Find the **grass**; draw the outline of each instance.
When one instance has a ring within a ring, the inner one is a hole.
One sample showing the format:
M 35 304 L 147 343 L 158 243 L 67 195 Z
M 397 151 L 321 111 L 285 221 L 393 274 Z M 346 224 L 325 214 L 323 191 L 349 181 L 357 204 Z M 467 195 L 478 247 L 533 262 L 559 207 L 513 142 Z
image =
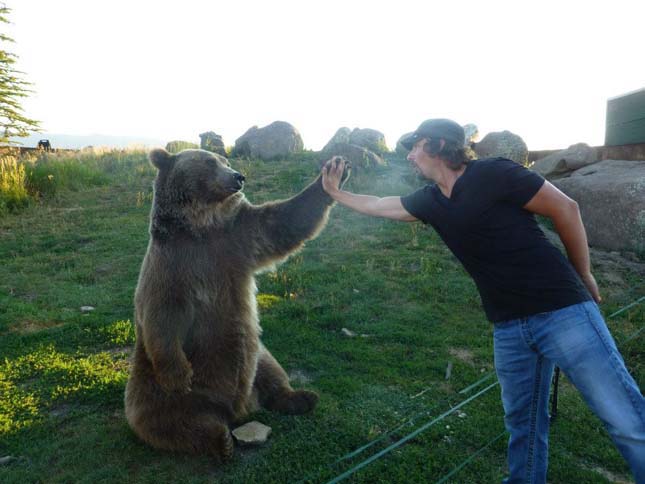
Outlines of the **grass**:
M 221 467 L 206 457 L 159 452 L 138 441 L 125 422 L 122 399 L 127 376 L 127 360 L 133 344 L 132 299 L 140 264 L 146 249 L 153 172 L 141 153 L 82 154 L 76 161 L 52 160 L 42 163 L 62 178 L 62 173 L 94 173 L 75 185 L 63 183 L 54 192 L 0 219 L 0 457 L 13 456 L 15 460 L 0 467 L 0 482 L 211 482 L 238 483 L 327 482 L 414 431 L 495 381 L 494 376 L 466 394 L 459 391 L 492 372 L 492 327 L 485 319 L 474 285 L 434 232 L 421 226 L 368 218 L 336 206 L 323 233 L 276 271 L 258 276 L 259 301 L 264 342 L 294 379 L 294 386 L 312 388 L 322 396 L 313 414 L 294 418 L 262 411 L 249 417 L 272 427 L 270 441 L 258 448 L 237 448 L 233 461 Z M 453 414 L 348 477 L 348 483 L 435 482 L 504 430 L 498 387 L 494 387 Z M 628 470 L 603 429 L 565 378 L 561 383 L 559 417 L 551 431 L 550 483 L 629 481 Z M 315 159 L 265 163 L 249 160 L 233 160 L 233 164 L 248 177 L 247 197 L 255 203 L 292 196 L 317 175 Z M 626 362 L 642 389 L 645 385 L 645 362 L 642 335 L 624 342 L 645 324 L 643 303 L 609 320 Z M 500 482 L 505 472 L 505 437 L 494 443 L 449 481 L 463 483 Z M 360 175 L 350 181 L 353 189 L 385 196 L 413 191 L 404 167 L 394 161 L 391 168 L 372 176 Z M 644 282 L 625 270 L 630 290 L 615 292 L 602 308 L 607 316 L 644 293 Z M 338 459 L 374 440 L 373 445 L 352 458 Z M 343 327 L 357 333 L 356 338 L 343 335 Z M 88 305 L 96 309 L 85 314 L 80 308 Z M 447 365 L 452 364 L 451 378 L 446 379 Z
M 18 162 L 17 157 L 10 154 L 2 154 L 0 157 L 0 215 L 18 210 L 28 205 L 30 201 L 30 196 L 26 187 L 26 174 L 24 165 Z

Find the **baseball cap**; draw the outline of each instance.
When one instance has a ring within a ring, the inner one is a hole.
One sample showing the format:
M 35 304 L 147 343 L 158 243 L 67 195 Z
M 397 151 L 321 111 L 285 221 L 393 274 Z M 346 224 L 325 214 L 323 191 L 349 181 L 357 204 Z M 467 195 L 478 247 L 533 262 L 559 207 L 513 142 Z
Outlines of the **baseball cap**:
M 438 118 L 436 119 L 429 119 L 421 123 L 417 129 L 411 134 L 400 140 L 400 142 L 407 150 L 411 150 L 415 143 L 419 140 L 425 138 L 430 138 L 443 139 L 448 142 L 453 142 L 459 146 L 465 145 L 465 135 L 464 130 L 461 125 L 449 119 Z

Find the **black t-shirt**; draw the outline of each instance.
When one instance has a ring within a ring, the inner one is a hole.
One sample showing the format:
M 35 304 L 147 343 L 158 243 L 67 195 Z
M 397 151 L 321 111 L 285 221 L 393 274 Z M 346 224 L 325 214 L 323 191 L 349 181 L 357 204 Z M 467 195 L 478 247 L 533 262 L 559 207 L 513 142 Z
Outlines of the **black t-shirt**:
M 411 215 L 433 227 L 474 280 L 478 288 L 487 317 L 491 322 L 500 322 L 554 310 L 591 299 L 590 294 L 567 259 L 545 236 L 531 213 L 522 207 L 542 188 L 545 179 L 510 160 L 498 158 L 471 161 L 454 185 L 450 199 L 444 196 L 437 185 L 428 185 L 401 199 L 403 206 Z

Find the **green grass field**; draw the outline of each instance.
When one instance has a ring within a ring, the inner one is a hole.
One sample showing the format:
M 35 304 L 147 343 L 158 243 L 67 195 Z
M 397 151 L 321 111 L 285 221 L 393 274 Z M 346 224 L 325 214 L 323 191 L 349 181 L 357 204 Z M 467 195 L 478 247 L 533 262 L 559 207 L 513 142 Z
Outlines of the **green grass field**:
M 80 184 L 70 161 L 52 177 L 71 172 L 70 180 L 26 208 L 0 216 L 0 458 L 11 455 L 14 459 L 0 467 L 0 482 L 124 482 L 323 483 L 347 476 L 346 482 L 375 483 L 421 483 L 438 481 L 503 432 L 502 410 L 492 362 L 492 327 L 485 319 L 475 286 L 434 232 L 422 226 L 369 218 L 336 206 L 326 230 L 275 272 L 258 275 L 259 302 L 264 342 L 293 378 L 293 385 L 319 391 L 320 403 L 311 416 L 289 417 L 262 411 L 249 417 L 273 428 L 267 444 L 256 448 L 237 448 L 232 462 L 220 466 L 207 457 L 165 453 L 151 449 L 136 439 L 124 419 L 123 396 L 134 333 L 131 323 L 134 287 L 147 243 L 153 172 L 142 152 L 82 161 L 91 168 Z M 629 471 L 605 431 L 564 377 L 560 385 L 559 416 L 551 431 L 550 483 L 589 483 L 630 482 Z M 310 159 L 265 163 L 233 159 L 233 165 L 247 176 L 246 196 L 254 203 L 292 196 L 317 176 L 316 164 Z M 635 380 L 645 388 L 644 333 L 634 336 L 645 324 L 645 302 L 608 320 Z M 448 480 L 455 483 L 500 483 L 505 471 L 505 439 L 502 435 Z M 406 165 L 393 160 L 390 168 L 369 177 L 356 174 L 347 188 L 380 195 L 404 194 L 413 190 Z M 645 294 L 645 282 L 626 268 L 620 275 L 625 284 L 616 290 L 612 278 L 597 277 L 608 298 L 601 308 L 607 316 Z M 439 420 L 440 416 L 487 388 L 482 394 Z M 421 432 L 400 445 L 396 442 L 423 428 Z M 356 333 L 355 338 L 342 334 L 343 327 Z M 94 306 L 94 312 L 82 313 L 81 306 Z M 38 174 L 45 184 L 47 171 Z

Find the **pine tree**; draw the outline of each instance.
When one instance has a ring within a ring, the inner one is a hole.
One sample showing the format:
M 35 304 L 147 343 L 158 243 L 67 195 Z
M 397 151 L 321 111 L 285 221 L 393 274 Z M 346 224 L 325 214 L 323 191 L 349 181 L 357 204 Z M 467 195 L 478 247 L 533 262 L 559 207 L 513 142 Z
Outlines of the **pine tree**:
M 39 122 L 28 118 L 23 113 L 21 100 L 29 95 L 31 83 L 21 79 L 23 73 L 14 69 L 17 56 L 3 49 L 6 43 L 15 42 L 9 36 L 0 33 L 0 79 L 0 144 L 18 144 L 9 140 L 13 137 L 24 137 L 39 127 Z M 8 15 L 11 10 L 4 4 L 0 4 L 0 23 L 9 24 Z

